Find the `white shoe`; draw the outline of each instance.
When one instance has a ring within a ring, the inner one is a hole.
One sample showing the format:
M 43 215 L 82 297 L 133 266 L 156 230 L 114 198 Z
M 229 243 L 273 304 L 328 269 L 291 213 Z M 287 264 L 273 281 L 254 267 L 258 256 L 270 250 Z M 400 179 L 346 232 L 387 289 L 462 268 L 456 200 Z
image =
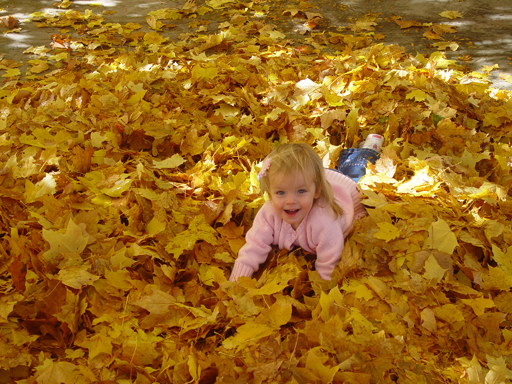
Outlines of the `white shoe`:
M 382 146 L 384 141 L 384 137 L 382 135 L 376 134 L 369 134 L 366 139 L 359 148 L 365 148 L 372 149 L 378 152 L 379 152 Z

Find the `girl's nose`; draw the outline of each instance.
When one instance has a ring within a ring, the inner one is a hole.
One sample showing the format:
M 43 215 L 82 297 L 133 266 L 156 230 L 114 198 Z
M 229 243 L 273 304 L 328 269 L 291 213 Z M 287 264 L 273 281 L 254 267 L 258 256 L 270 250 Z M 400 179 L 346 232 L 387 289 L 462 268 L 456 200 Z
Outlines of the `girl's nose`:
M 285 203 L 288 204 L 294 204 L 295 202 L 295 198 L 292 194 L 288 194 Z

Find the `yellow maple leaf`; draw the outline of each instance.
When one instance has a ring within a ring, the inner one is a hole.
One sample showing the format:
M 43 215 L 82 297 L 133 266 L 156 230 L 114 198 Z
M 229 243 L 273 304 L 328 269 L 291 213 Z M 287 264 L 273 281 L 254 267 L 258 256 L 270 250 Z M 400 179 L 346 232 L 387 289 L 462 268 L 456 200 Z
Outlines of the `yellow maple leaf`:
M 136 261 L 132 258 L 134 257 L 126 257 L 127 251 L 128 251 L 126 247 L 123 247 L 123 248 L 116 252 L 114 255 L 110 257 L 110 261 L 111 265 L 114 269 L 117 269 L 129 267 L 135 263 Z
M 464 357 L 458 359 L 461 363 L 464 368 L 467 375 L 468 382 L 471 384 L 479 384 L 485 382 L 484 373 L 482 368 L 476 356 L 473 356 L 471 361 Z
M 430 55 L 429 60 L 433 61 L 436 65 L 437 70 L 438 69 L 445 69 L 449 66 L 455 64 L 456 60 L 448 60 L 443 52 L 435 51 L 437 52 L 434 52 Z
M 355 297 L 359 299 L 363 298 L 366 301 L 368 301 L 374 297 L 372 290 L 367 287 L 364 283 L 357 281 L 353 280 L 355 281 L 351 281 L 349 285 L 344 285 L 343 288 L 346 292 L 355 292 Z
M 55 362 L 50 359 L 45 359 L 42 366 L 37 367 L 38 372 L 37 379 L 38 384 L 72 383 L 79 382 L 86 379 L 80 372 L 78 366 L 69 362 L 61 361 Z
M 437 324 L 435 319 L 435 315 L 433 310 L 429 308 L 425 308 L 421 313 L 421 325 L 425 328 L 431 332 L 435 332 L 437 329 Z
M 436 222 L 432 223 L 428 231 L 428 238 L 425 242 L 424 249 L 435 249 L 450 255 L 452 254 L 454 250 L 458 245 L 457 239 L 455 235 L 451 230 L 448 224 L 442 219 L 438 219 Z
M 507 274 L 500 267 L 496 267 L 489 266 L 488 272 L 482 276 L 483 282 L 482 287 L 485 289 L 495 289 L 507 291 L 512 287 L 512 276 Z
M 427 93 L 421 90 L 418 89 L 410 92 L 406 95 L 406 99 L 413 99 L 418 102 L 420 101 L 424 101 L 427 97 L 428 96 Z
M 386 298 L 390 292 L 389 288 L 384 281 L 374 276 L 369 276 L 365 281 L 368 286 L 382 299 L 386 299 Z
M 500 73 L 499 78 L 507 82 L 512 84 L 512 75 L 504 73 Z
M 26 203 L 31 203 L 40 197 L 46 195 L 52 195 L 56 193 L 56 182 L 52 174 L 47 173 L 44 178 L 34 185 L 27 178 L 25 181 L 25 193 Z
M 76 289 L 80 289 L 84 286 L 89 285 L 100 278 L 86 271 L 91 266 L 87 265 L 81 266 L 68 266 L 61 269 L 58 274 L 57 277 L 63 284 Z
M 129 190 L 131 185 L 134 180 L 126 177 L 130 176 L 126 174 L 122 174 L 120 179 L 115 182 L 111 187 L 103 188 L 102 187 L 101 192 L 110 197 L 120 197 L 123 193 L 128 191 Z
M 52 135 L 49 130 L 37 128 L 32 131 L 32 134 L 27 134 L 23 133 L 20 138 L 20 142 L 26 144 L 35 146 L 43 148 L 47 148 L 49 145 L 53 145 L 55 141 Z
M 450 25 L 442 24 L 437 24 L 432 27 L 434 32 L 440 35 L 442 35 L 446 33 L 456 33 L 456 27 Z
M 11 69 L 7 69 L 5 73 L 1 76 L 4 77 L 8 77 L 6 78 L 13 77 L 17 77 L 21 75 L 21 71 L 17 68 L 13 68 Z
M 84 313 L 87 307 L 87 303 L 85 299 L 80 299 L 80 295 L 76 295 L 70 290 L 66 288 L 66 301 L 64 305 L 62 305 L 60 312 L 55 314 L 55 316 L 58 320 L 63 322 L 67 324 L 71 331 L 75 333 L 78 332 L 78 328 L 79 320 Z
M 329 367 L 325 365 L 329 359 L 322 347 L 316 347 L 307 351 L 306 362 L 306 369 L 310 371 L 320 378 L 322 384 L 332 383 L 335 375 L 339 369 L 339 365 L 334 365 L 333 367 Z
M 438 35 L 438 34 L 431 30 L 429 30 L 423 34 L 424 37 L 430 40 L 438 40 L 442 39 L 442 36 Z
M 129 98 L 126 102 L 127 105 L 131 106 L 135 105 L 141 101 L 147 92 L 146 90 L 142 90 L 137 92 Z
M 374 28 L 377 24 L 377 23 L 373 21 L 361 20 L 357 20 L 356 23 L 351 25 L 350 29 L 355 32 L 368 31 L 373 31 L 376 29 Z
M 39 338 L 39 335 L 30 335 L 28 331 L 24 329 L 20 329 L 15 332 L 12 333 L 12 339 L 13 345 L 17 346 L 21 346 L 26 343 L 31 343 L 35 341 Z
M 158 31 L 161 31 L 164 24 L 157 19 L 155 15 L 149 15 L 151 16 L 146 16 L 146 20 L 151 29 Z
M 474 153 L 470 152 L 465 148 L 463 153 L 461 157 L 459 158 L 458 158 L 461 164 L 470 168 L 471 169 L 475 169 L 475 167 L 476 163 L 483 159 L 490 159 L 490 153 L 489 151 L 485 151 L 482 153 Z
M 495 307 L 494 301 L 491 299 L 486 299 L 482 297 L 479 297 L 475 299 L 462 299 L 461 301 L 471 307 L 477 316 L 480 316 L 484 314 L 485 310 L 486 309 Z
M 28 69 L 33 73 L 35 73 L 37 74 L 45 71 L 51 67 L 48 64 L 48 62 L 41 60 L 30 60 L 29 63 L 32 64 L 32 67 Z
M 200 280 L 206 285 L 213 286 L 215 282 L 220 283 L 227 281 L 223 270 L 218 267 L 205 264 L 201 264 L 198 271 Z
M 168 293 L 161 290 L 155 286 L 149 286 L 145 288 L 145 292 L 150 292 L 150 294 L 143 296 L 138 300 L 133 303 L 133 304 L 141 307 L 153 314 L 162 315 L 168 313 L 170 306 L 176 302 L 176 298 Z
M 343 300 L 343 296 L 337 286 L 330 290 L 328 294 L 321 292 L 319 301 L 317 306 L 312 314 L 313 318 L 320 317 L 323 321 L 327 322 L 332 318 L 331 309 L 333 306 L 342 305 Z
M 150 332 L 145 332 L 139 329 L 138 331 L 131 334 L 130 337 L 123 340 L 121 351 L 121 356 L 124 360 L 129 361 L 138 366 L 146 366 L 151 365 L 156 358 L 161 355 L 156 351 L 156 346 L 163 338 L 151 334 Z
M 214 9 L 219 9 L 223 8 L 228 4 L 234 2 L 234 0 L 206 0 L 205 4 Z
M 507 368 L 507 362 L 502 356 L 496 357 L 490 355 L 486 355 L 487 360 L 489 368 L 490 368 L 489 372 L 485 375 L 485 384 L 490 383 L 488 384 L 494 383 L 498 384 L 499 383 L 506 383 L 507 379 L 512 375 L 512 371 Z
M 166 41 L 168 39 L 155 32 L 149 32 L 144 35 L 144 43 L 148 45 L 159 45 Z
M 1 300 L 0 303 L 0 323 L 7 323 L 9 322 L 8 317 L 10 313 L 12 313 L 14 306 L 17 302 L 8 302 Z
M 107 335 L 102 332 L 96 334 L 84 342 L 81 346 L 89 350 L 89 355 L 88 357 L 90 361 L 100 354 L 104 354 L 111 355 L 113 347 L 111 340 Z M 58 382 L 74 382 L 75 380 L 69 381 L 55 381 Z
M 76 225 L 74 221 L 70 219 L 67 226 L 65 234 L 57 231 L 42 229 L 42 237 L 50 244 L 50 249 L 43 254 L 43 258 L 47 261 L 53 261 L 63 252 L 76 253 L 80 254 L 85 248 L 89 240 L 89 236 L 80 226 Z
M 402 20 L 398 20 L 398 19 L 394 21 L 400 26 L 400 29 L 405 29 L 413 27 L 422 27 L 422 23 L 414 20 L 408 20 L 410 21 Z
M 492 247 L 493 258 L 503 270 L 504 272 L 510 276 L 512 276 L 512 246 L 508 247 L 507 251 L 506 253 L 502 252 L 500 248 L 493 244 Z
M 350 311 L 351 309 L 350 317 L 351 321 L 354 321 L 358 323 L 369 332 L 376 329 L 378 328 L 374 326 L 372 322 L 367 319 L 357 308 L 351 306 Z
M 224 348 L 228 349 L 236 349 L 237 352 L 241 348 L 246 348 L 251 345 L 258 342 L 261 338 L 272 335 L 276 329 L 274 327 L 266 324 L 260 323 L 253 321 L 249 321 L 244 324 L 238 327 L 236 335 L 231 337 L 224 340 L 222 344 Z
M 438 15 L 440 15 L 442 17 L 450 19 L 462 18 L 463 16 L 460 12 L 456 11 L 444 11 Z
M 229 239 L 238 239 L 242 237 L 244 232 L 244 227 L 242 226 L 237 226 L 237 224 L 233 222 L 230 222 L 216 229 L 216 230 L 220 233 L 222 237 Z
M 434 312 L 436 317 L 451 324 L 461 321 L 465 321 L 464 315 L 460 310 L 455 304 L 446 304 L 439 307 L 434 308 Z
M 427 259 L 425 263 L 425 273 L 422 275 L 428 280 L 434 280 L 435 282 L 439 282 L 444 276 L 447 270 L 447 269 L 442 268 L 438 263 L 433 254 L 431 254 Z
M 512 341 L 512 330 L 504 329 L 502 330 L 505 342 L 508 343 L 511 341 Z
M 215 66 L 211 65 L 210 65 L 203 67 L 201 65 L 197 64 L 192 69 L 192 79 L 203 80 L 210 80 L 214 79 L 217 75 L 218 74 L 218 70 Z
M 353 108 L 349 113 L 346 118 L 346 124 L 348 128 L 346 133 L 349 144 L 357 134 L 360 126 L 358 120 L 359 108 Z
M 377 224 L 380 230 L 376 233 L 373 236 L 378 239 L 384 240 L 388 242 L 397 238 L 400 236 L 400 231 L 397 227 L 390 223 L 386 222 L 381 222 Z
M 292 314 L 292 307 L 291 303 L 286 300 L 283 296 L 278 296 L 278 300 L 268 308 L 263 309 L 260 314 L 256 320 L 262 323 L 265 323 L 273 327 L 277 330 L 283 325 L 284 325 L 290 321 Z
M 165 230 L 166 228 L 166 223 L 161 221 L 155 216 L 146 226 L 146 231 L 148 235 L 153 236 Z
M 134 286 L 131 282 L 130 273 L 127 269 L 121 269 L 116 271 L 105 270 L 104 272 L 106 281 L 112 286 L 118 289 L 126 291 L 130 290 Z
M 216 34 L 214 35 L 209 35 L 206 40 L 207 41 L 195 50 L 199 53 L 202 52 L 210 48 L 212 48 L 220 44 L 224 41 L 224 35 L 222 34 Z
M 445 42 L 436 42 L 431 45 L 435 46 L 438 50 L 445 50 L 449 48 L 451 51 L 455 51 L 459 48 L 459 44 L 453 41 L 449 41 Z
M 252 296 L 259 295 L 271 295 L 281 291 L 287 286 L 289 281 L 293 278 L 298 276 L 300 272 L 299 268 L 295 264 L 288 263 L 282 266 L 279 266 L 270 272 L 268 278 L 265 282 L 263 286 L 257 289 L 251 290 L 250 293 Z
M 191 250 L 197 241 L 202 240 L 214 245 L 218 244 L 217 233 L 205 220 L 204 214 L 200 214 L 193 219 L 187 230 L 181 232 L 172 239 L 165 247 L 166 251 L 174 254 L 175 258 L 178 258 L 184 250 Z

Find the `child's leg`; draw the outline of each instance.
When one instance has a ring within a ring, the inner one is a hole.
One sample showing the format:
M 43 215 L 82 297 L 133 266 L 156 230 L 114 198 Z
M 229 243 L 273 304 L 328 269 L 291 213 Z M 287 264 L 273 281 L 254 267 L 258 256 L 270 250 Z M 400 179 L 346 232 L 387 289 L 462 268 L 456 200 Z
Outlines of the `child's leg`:
M 356 182 L 358 182 L 362 176 L 364 176 L 366 172 L 366 167 L 369 160 L 373 165 L 379 157 L 379 153 L 375 150 L 367 148 L 350 148 L 346 149 L 343 149 L 340 155 L 337 170 L 338 171 L 347 176 Z

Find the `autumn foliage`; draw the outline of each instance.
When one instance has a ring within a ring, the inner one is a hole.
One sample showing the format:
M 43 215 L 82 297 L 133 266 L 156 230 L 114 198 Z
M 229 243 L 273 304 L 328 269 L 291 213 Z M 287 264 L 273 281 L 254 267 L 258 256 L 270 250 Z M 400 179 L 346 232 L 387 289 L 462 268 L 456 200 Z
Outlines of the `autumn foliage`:
M 251 15 L 263 11 L 262 5 L 212 1 L 200 7 L 189 1 L 182 9 L 164 9 L 146 16 L 152 32 L 142 33 L 140 24 L 107 24 L 100 13 L 67 11 L 59 15 L 33 14 L 33 23 L 74 30 L 78 37 L 55 35 L 50 46 L 32 48 L 31 76 L 23 77 L 16 65 L 5 60 L 0 100 L 0 329 L 0 383 L 46 384 L 69 383 L 413 383 L 509 383 L 512 378 L 512 229 L 511 173 L 512 99 L 510 93 L 490 88 L 483 73 L 467 73 L 440 54 L 409 56 L 401 47 L 375 43 L 372 23 L 364 20 L 339 33 L 312 37 L 310 48 L 295 48 L 283 33 Z M 356 223 L 331 282 L 322 281 L 312 267 L 315 257 L 300 250 L 276 252 L 254 279 L 241 278 L 239 284 L 227 281 L 236 254 L 262 200 L 256 176 L 260 160 L 278 143 L 303 140 L 313 145 L 327 166 L 334 166 L 341 148 L 355 146 L 371 132 L 383 134 L 387 140 L 381 159 L 360 182 L 369 215 Z M 158 32 L 177 19 L 192 17 L 198 28 L 203 14 L 221 6 L 229 6 L 229 17 L 216 34 L 193 34 L 171 42 Z M 316 14 L 303 20 L 314 25 Z

